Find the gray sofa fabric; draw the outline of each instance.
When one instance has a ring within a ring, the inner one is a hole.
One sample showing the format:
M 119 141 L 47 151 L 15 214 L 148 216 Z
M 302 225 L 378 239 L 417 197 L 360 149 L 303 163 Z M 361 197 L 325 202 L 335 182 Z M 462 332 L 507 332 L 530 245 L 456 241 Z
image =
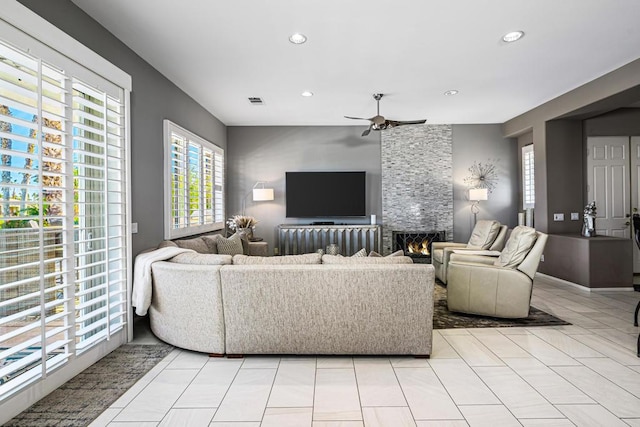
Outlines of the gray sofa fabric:
M 221 269 L 223 303 L 226 333 L 226 352 L 232 354 L 399 354 L 429 355 L 431 351 L 433 304 L 433 269 L 428 265 L 316 265 L 303 266 L 281 266 L 277 268 L 262 266 L 230 266 Z
M 219 271 L 222 265 L 188 265 L 169 262 L 154 262 L 152 266 L 153 284 L 153 294 L 149 313 L 151 330 L 160 339 L 173 345 L 190 350 L 209 353 L 224 353 L 224 319 L 222 307 L 222 297 Z
M 152 331 L 161 339 L 179 347 L 210 353 L 245 354 L 390 354 L 427 355 L 431 354 L 434 280 L 433 266 L 424 264 L 370 265 L 186 265 L 157 261 L 152 267 L 154 282 L 153 300 L 150 309 Z

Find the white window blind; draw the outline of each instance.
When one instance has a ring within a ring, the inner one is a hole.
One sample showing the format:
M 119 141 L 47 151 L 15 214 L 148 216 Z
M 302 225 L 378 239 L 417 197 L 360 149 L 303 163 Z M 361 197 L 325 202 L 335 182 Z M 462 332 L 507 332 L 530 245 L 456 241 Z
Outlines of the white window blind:
M 74 355 L 109 337 L 126 323 L 127 258 L 126 219 L 126 156 L 124 132 L 124 89 L 117 96 L 81 81 L 64 69 L 64 64 L 54 65 L 0 41 L 0 400 L 65 363 Z
M 165 119 L 164 124 L 165 158 L 165 238 L 170 239 L 224 228 L 224 152 L 221 148 Z
M 533 144 L 522 147 L 522 166 L 523 188 L 523 209 L 534 208 L 535 202 L 535 190 L 534 157 Z

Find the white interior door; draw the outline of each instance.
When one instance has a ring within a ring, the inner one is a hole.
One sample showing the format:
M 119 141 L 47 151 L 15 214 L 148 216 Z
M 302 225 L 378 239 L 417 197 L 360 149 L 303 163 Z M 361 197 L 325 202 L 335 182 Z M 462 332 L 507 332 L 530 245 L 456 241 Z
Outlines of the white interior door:
M 587 159 L 588 201 L 595 201 L 597 210 L 596 221 L 596 234 L 627 238 L 631 237 L 630 229 L 631 195 L 630 185 L 631 179 L 630 169 L 631 163 L 629 158 L 630 144 L 630 137 L 588 137 L 587 142 Z
M 640 212 L 640 136 L 633 136 L 630 141 L 631 147 L 630 151 L 631 169 L 631 205 L 632 209 L 631 213 Z M 633 247 L 634 259 L 634 273 L 640 273 L 640 250 L 634 241 Z M 631 226 L 631 233 L 633 233 L 633 229 Z

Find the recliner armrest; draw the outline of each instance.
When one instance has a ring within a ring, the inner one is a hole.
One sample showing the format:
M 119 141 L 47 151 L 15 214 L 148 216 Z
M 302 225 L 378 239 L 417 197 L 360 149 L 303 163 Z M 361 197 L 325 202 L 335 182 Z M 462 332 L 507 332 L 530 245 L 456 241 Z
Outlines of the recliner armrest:
M 493 265 L 497 257 L 493 256 L 476 255 L 468 254 L 452 253 L 449 259 L 449 263 L 459 263 L 479 265 L 488 265 L 493 266 Z
M 434 250 L 448 248 L 448 247 L 455 248 L 466 248 L 468 244 L 464 243 L 444 242 L 433 242 L 431 248 L 432 252 Z

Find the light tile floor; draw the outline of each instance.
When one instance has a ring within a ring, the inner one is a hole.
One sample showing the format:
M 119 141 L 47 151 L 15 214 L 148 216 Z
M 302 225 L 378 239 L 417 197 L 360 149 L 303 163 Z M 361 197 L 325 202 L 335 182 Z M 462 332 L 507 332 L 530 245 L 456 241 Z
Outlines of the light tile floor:
M 524 328 L 434 330 L 433 352 L 429 360 L 406 357 L 246 357 L 242 359 L 209 358 L 205 355 L 176 349 L 129 390 L 91 425 L 96 426 L 324 427 L 483 426 L 640 426 L 640 359 L 635 355 L 639 328 L 633 326 L 632 315 L 640 296 L 638 292 L 588 292 L 543 278 L 536 280 L 532 305 L 571 322 L 571 326 Z M 153 342 L 153 337 L 137 334 L 137 342 Z

